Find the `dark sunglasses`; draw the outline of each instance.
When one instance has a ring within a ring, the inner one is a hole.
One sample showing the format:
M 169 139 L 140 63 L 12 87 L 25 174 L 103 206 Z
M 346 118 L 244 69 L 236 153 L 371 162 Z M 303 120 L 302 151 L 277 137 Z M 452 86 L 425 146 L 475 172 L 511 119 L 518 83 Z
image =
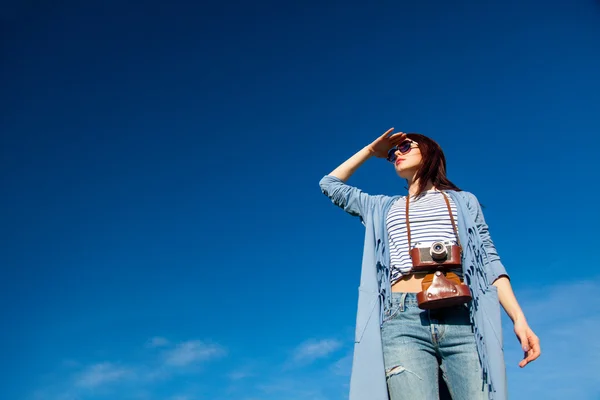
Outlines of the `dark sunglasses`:
M 392 163 L 394 163 L 397 159 L 396 155 L 396 151 L 401 152 L 399 153 L 403 155 L 409 153 L 413 147 L 412 145 L 413 143 L 418 145 L 417 143 L 411 140 L 406 140 L 404 141 L 398 145 L 390 149 L 388 152 L 387 160 Z

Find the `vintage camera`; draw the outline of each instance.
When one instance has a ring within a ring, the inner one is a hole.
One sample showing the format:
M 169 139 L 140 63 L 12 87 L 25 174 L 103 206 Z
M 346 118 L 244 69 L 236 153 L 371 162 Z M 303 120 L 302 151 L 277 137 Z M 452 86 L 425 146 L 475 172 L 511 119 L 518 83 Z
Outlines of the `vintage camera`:
M 467 303 L 472 299 L 469 287 L 463 283 L 461 279 L 453 272 L 443 272 L 439 270 L 435 272 L 427 274 L 422 281 L 422 291 L 417 294 L 417 303 L 420 309 L 435 309 L 449 307 Z
M 461 261 L 462 247 L 455 243 L 448 241 L 436 241 L 430 244 L 417 243 L 415 247 L 410 250 L 410 255 L 412 260 L 414 272 L 432 272 L 441 269 L 453 269 L 461 266 Z
M 470 290 L 455 273 L 449 270 L 461 268 L 462 247 L 456 243 L 447 241 L 436 241 L 430 244 L 417 243 L 410 253 L 413 263 L 413 271 L 427 273 L 422 282 L 422 291 L 417 294 L 417 304 L 422 309 L 434 309 L 448 307 L 466 303 L 471 300 Z

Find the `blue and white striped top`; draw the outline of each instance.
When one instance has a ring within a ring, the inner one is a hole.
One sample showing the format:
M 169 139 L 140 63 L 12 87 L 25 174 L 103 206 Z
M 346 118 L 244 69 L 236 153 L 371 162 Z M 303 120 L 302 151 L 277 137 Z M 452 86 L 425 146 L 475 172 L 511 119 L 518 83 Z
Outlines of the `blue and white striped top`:
M 419 244 L 430 244 L 436 241 L 448 241 L 456 243 L 456 238 L 443 194 L 437 190 L 433 189 L 422 193 L 417 197 L 411 197 L 409 207 L 409 218 L 411 229 L 411 249 Z M 406 203 L 406 197 L 402 197 L 391 206 L 386 219 L 386 224 L 388 233 L 391 263 L 390 269 L 392 285 L 403 276 L 409 274 L 412 269 L 412 260 L 409 253 L 405 211 Z M 457 210 L 453 200 L 449 198 L 451 209 L 455 220 L 457 220 Z M 462 276 L 462 271 L 456 270 L 457 275 Z

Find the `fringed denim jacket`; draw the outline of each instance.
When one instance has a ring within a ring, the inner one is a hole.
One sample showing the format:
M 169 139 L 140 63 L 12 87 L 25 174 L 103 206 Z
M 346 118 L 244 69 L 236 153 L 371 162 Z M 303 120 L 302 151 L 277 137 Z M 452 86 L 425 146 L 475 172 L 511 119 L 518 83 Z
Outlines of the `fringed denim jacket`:
M 388 400 L 388 395 L 380 330 L 383 319 L 391 304 L 390 259 L 385 219 L 390 206 L 402 196 L 369 195 L 337 178 L 327 175 L 320 182 L 321 190 L 332 202 L 352 215 L 360 217 L 366 229 L 364 245 L 356 322 L 354 354 L 350 387 L 350 400 Z M 504 361 L 500 308 L 497 289 L 491 284 L 498 278 L 507 274 L 490 237 L 478 200 L 473 194 L 462 191 L 446 191 L 456 204 L 458 212 L 458 230 L 463 249 L 462 263 L 465 280 L 469 287 L 473 298 L 470 305 L 470 316 L 476 338 L 477 348 L 485 382 L 490 388 L 489 400 L 505 400 L 507 396 L 506 377 Z

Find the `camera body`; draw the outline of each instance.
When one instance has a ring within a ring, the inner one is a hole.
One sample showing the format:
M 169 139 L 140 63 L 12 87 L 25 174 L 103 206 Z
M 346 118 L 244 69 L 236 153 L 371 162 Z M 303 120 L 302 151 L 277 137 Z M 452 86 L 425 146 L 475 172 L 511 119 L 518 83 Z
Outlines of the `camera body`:
M 461 266 L 462 247 L 450 241 L 436 241 L 430 244 L 417 243 L 415 247 L 410 250 L 410 255 L 412 260 L 414 272 L 433 272 L 442 269 L 442 270 L 455 269 Z

